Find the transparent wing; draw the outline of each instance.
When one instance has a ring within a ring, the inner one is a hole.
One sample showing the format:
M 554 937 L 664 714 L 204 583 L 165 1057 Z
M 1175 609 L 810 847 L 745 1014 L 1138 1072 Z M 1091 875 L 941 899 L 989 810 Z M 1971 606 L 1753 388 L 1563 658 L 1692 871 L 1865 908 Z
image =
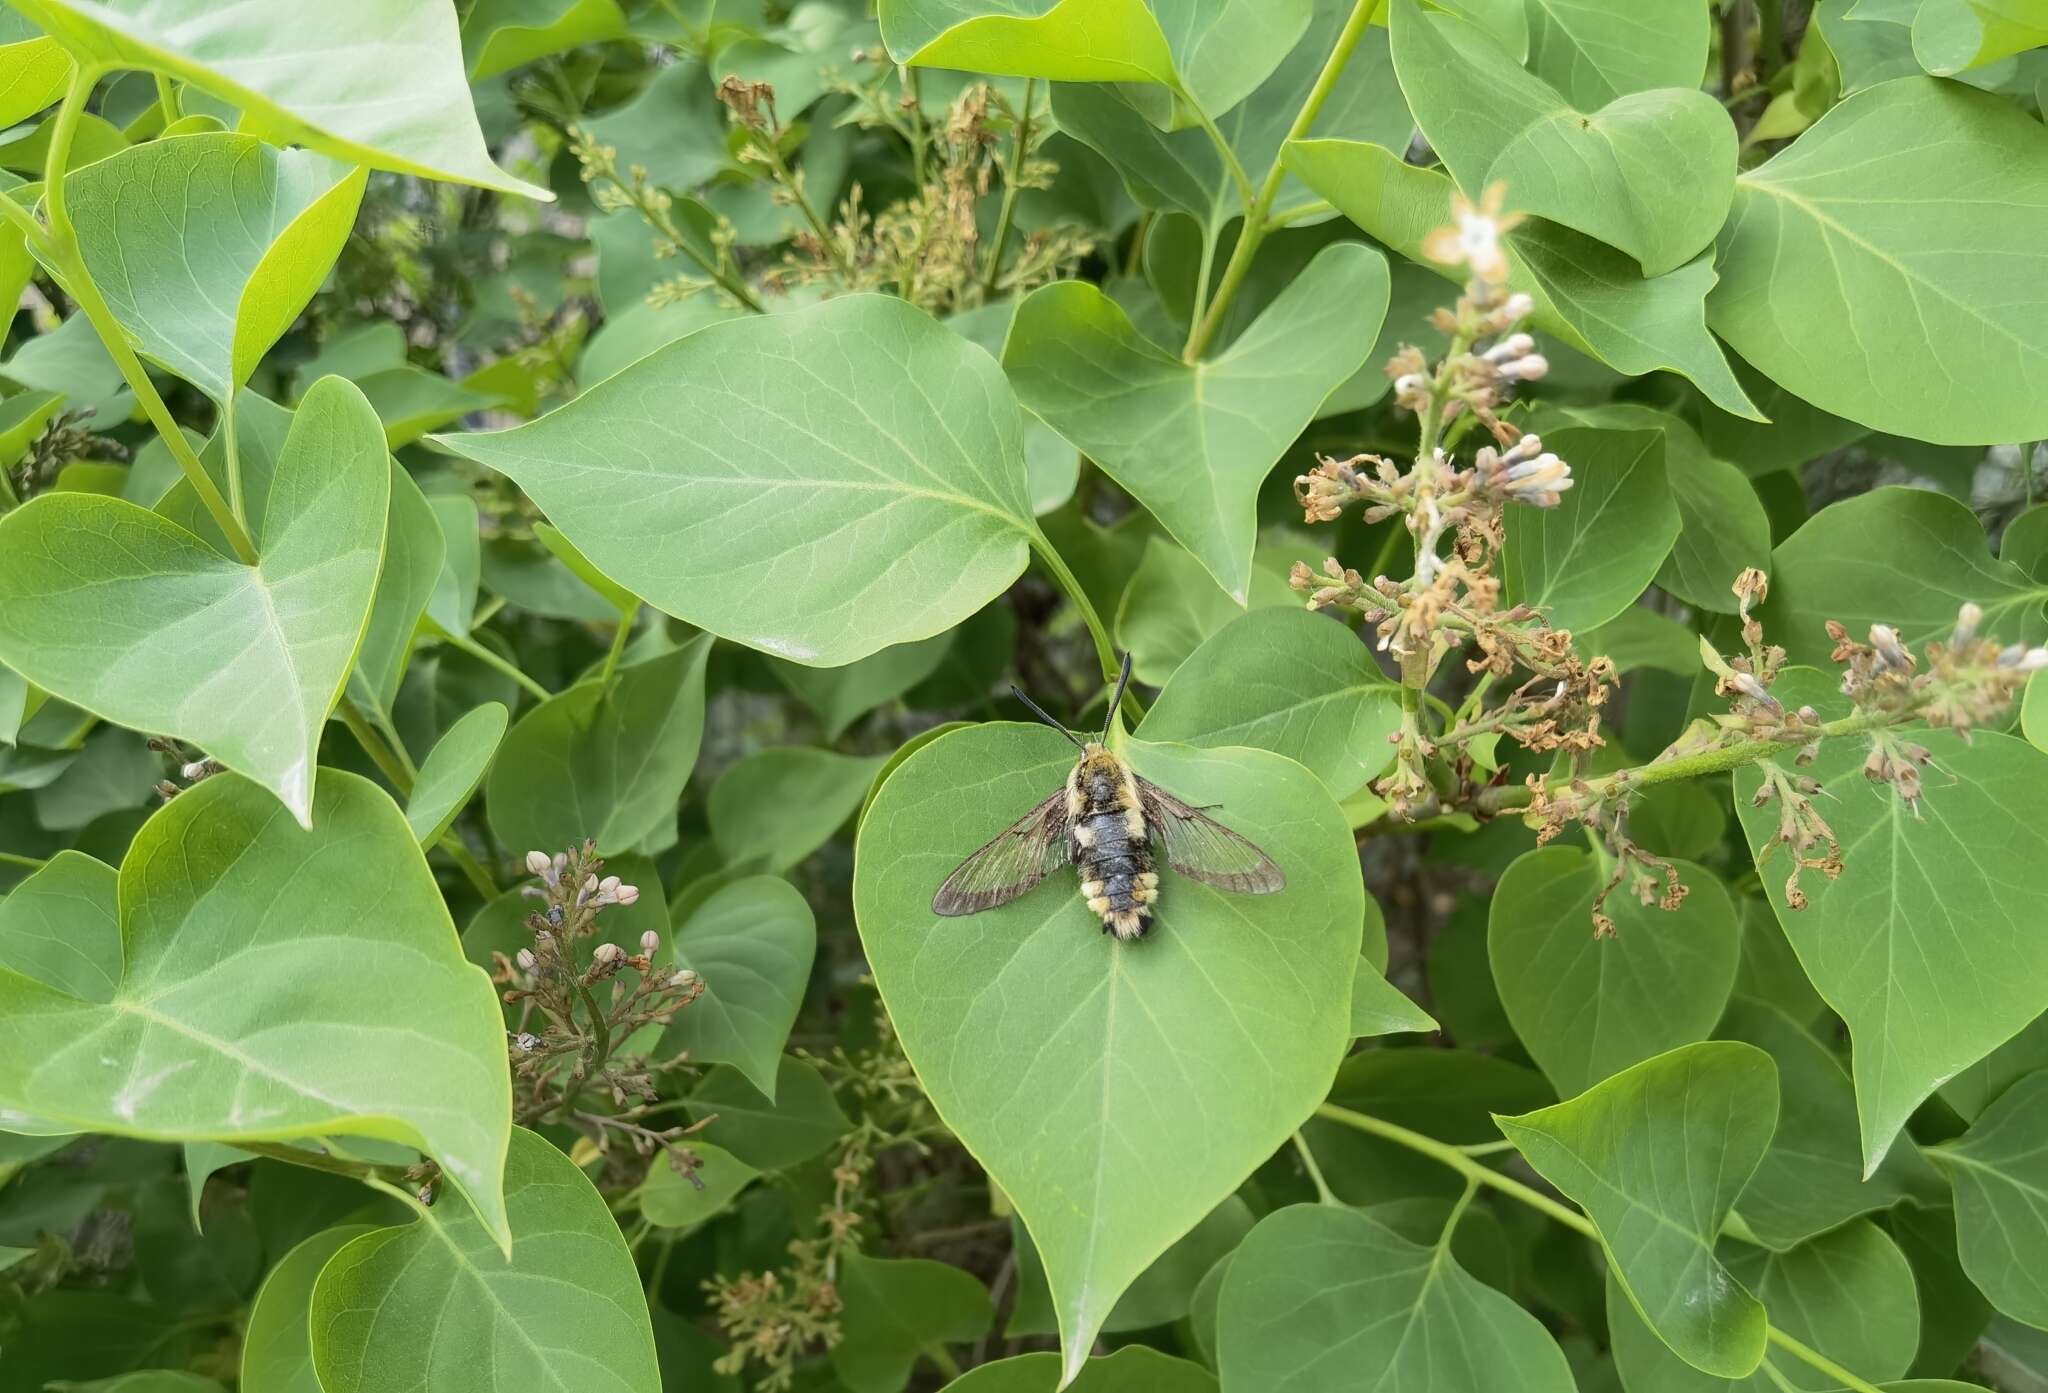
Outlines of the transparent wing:
M 1137 781 L 1143 811 L 1152 835 L 1162 848 L 1167 862 L 1178 873 L 1227 891 L 1246 894 L 1273 894 L 1285 888 L 1284 873 L 1259 847 L 1141 777 Z
M 970 915 L 1008 902 L 1038 885 L 1051 871 L 1070 862 L 1065 790 L 1061 789 L 963 861 L 940 886 L 932 902 L 932 910 L 943 917 Z

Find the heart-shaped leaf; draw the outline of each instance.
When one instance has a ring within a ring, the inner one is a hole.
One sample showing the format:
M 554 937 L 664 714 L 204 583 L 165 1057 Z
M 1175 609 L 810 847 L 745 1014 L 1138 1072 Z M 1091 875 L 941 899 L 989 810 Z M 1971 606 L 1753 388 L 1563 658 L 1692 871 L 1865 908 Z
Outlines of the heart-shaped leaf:
M 486 975 L 466 962 L 431 874 L 399 810 L 374 784 L 331 770 L 321 782 L 311 832 L 295 827 L 257 786 L 229 774 L 207 779 L 163 807 L 139 831 L 118 874 L 125 970 L 110 1002 L 81 1000 L 9 971 L 0 971 L 0 1107 L 94 1131 L 167 1140 L 285 1139 L 346 1132 L 401 1142 L 431 1152 L 502 1242 L 507 1232 L 500 1190 L 511 1104 L 500 1012 Z
M 343 7 L 314 0 L 277 0 L 254 13 L 222 10 L 210 0 L 23 0 L 15 7 L 89 63 L 157 71 L 185 81 L 237 108 L 265 133 L 360 164 L 549 199 L 548 191 L 511 177 L 491 162 L 467 87 L 455 15 L 449 6 L 402 0 L 359 0 Z
M 1384 256 L 1359 244 L 1341 243 L 1324 249 L 1245 332 L 1215 359 L 1190 364 L 1145 339 L 1118 305 L 1089 283 L 1070 281 L 1043 287 L 1020 304 L 1004 353 L 1004 365 L 1023 403 L 1135 495 L 1241 606 L 1248 602 L 1258 487 L 1333 389 L 1359 369 L 1385 311 L 1389 284 Z
M 1879 85 L 1843 100 L 1787 148 L 1737 181 L 1733 208 L 1720 237 L 1721 282 L 1708 302 L 1711 324 L 1738 352 L 1784 387 L 1825 410 L 1880 430 L 1946 444 L 1978 444 L 2048 436 L 2048 326 L 2011 287 L 2048 278 L 2048 242 L 2033 234 L 2048 214 L 2048 132 L 2005 100 L 1954 82 L 1917 77 Z
M 1354 973 L 1351 1018 L 1351 1031 L 1354 1037 L 1363 1038 L 1396 1033 L 1433 1032 L 1441 1028 L 1436 1020 L 1383 977 L 1379 968 L 1362 955 Z
M 1400 729 L 1400 696 L 1366 644 L 1345 625 L 1295 607 L 1243 614 L 1211 636 L 1177 668 L 1138 728 L 1146 740 L 1187 743 L 1204 747 L 1249 746 L 1288 756 L 1314 772 L 1339 800 L 1347 798 L 1384 769 L 1392 755 L 1387 736 Z
M 657 1160 L 634 1195 L 644 1219 L 656 1226 L 691 1231 L 725 1210 L 740 1193 L 759 1177 L 760 1172 L 720 1147 L 694 1140 L 690 1148 L 698 1163 L 686 1176 L 666 1161 Z
M 1954 1181 L 1959 1255 L 1971 1279 L 1999 1311 L 2038 1328 L 2048 1328 L 2048 1071 L 2036 1071 L 2020 1079 L 1998 1097 L 1962 1138 L 1928 1153 Z
M 0 661 L 65 700 L 133 729 L 178 735 L 274 792 L 304 825 L 314 800 L 314 754 L 321 728 L 340 693 L 365 628 L 380 569 L 390 474 L 382 435 L 362 394 L 340 378 L 317 383 L 295 413 L 274 473 L 249 481 L 248 513 L 260 560 L 253 567 L 231 560 L 182 526 L 131 503 L 95 495 L 54 492 L 0 518 Z
M 2048 909 L 2048 892 L 2027 877 L 1997 874 L 1990 866 L 2048 863 L 2048 756 L 2010 735 L 1977 731 L 1967 743 L 1952 730 L 1915 733 L 1943 774 L 1914 812 L 1862 773 L 1867 751 L 1854 741 L 1827 741 L 1805 774 L 1821 782 L 1828 822 L 1845 851 L 1840 877 L 1807 886 L 1807 908 L 1788 908 L 1783 859 L 1759 868 L 1778 918 L 1814 986 L 1849 1026 L 1865 1174 L 1874 1171 L 1914 1110 L 1940 1085 L 2016 1033 L 2048 1007 L 2048 942 L 2034 929 Z M 1746 768 L 1735 775 L 1733 803 L 1753 853 L 1759 853 L 1778 825 L 1778 809 L 1752 806 L 1762 775 Z M 1773 686 L 1780 699 L 1837 716 L 1846 708 L 1833 682 L 1818 672 L 1790 671 Z
M 515 849 L 557 850 L 591 838 L 604 853 L 633 849 L 665 820 L 673 820 L 684 785 L 696 763 L 704 722 L 704 670 L 712 637 L 702 634 L 668 653 L 620 670 L 610 683 L 593 677 L 531 709 L 512 727 L 492 768 L 485 790 L 487 816 L 501 843 Z
M 1583 851 L 1552 845 L 1523 854 L 1500 879 L 1492 903 L 1488 938 L 1493 977 L 1516 1035 L 1564 1097 L 1572 1097 L 1613 1074 L 1669 1049 L 1708 1038 L 1722 1014 L 1734 982 L 1739 954 L 1739 927 L 1732 900 L 1713 873 L 1691 863 L 1674 863 L 1688 891 L 1676 912 L 1641 903 L 1625 886 L 1616 887 L 1603 904 L 1613 932 L 1596 935 L 1591 911 L 1607 882 L 1609 870 Z
M 1711 36 L 1710 13 L 1686 0 L 1532 0 L 1528 7 L 1529 33 L 1528 68 L 1575 106 L 1591 111 L 1621 96 L 1656 88 L 1696 86 L 1706 66 Z
M 351 695 L 374 710 L 389 714 L 397 700 L 399 686 L 413 651 L 414 638 L 444 562 L 445 543 L 431 506 L 410 474 L 392 461 L 390 468 L 390 494 L 383 561 L 368 620 L 348 682 Z M 246 392 L 237 395 L 238 410 L 257 398 Z M 250 467 L 246 448 L 243 453 L 244 470 Z
M 54 40 L 39 32 L 35 26 L 18 14 L 0 15 L 0 125 L 14 126 L 62 99 L 75 67 L 68 53 Z
M 676 930 L 673 946 L 675 965 L 696 970 L 706 982 L 703 995 L 674 1017 L 662 1039 L 662 1055 L 686 1049 L 694 1062 L 733 1064 L 763 1095 L 774 1101 L 780 1058 L 807 988 L 816 947 L 815 921 L 807 902 L 789 883 L 773 876 L 752 876 L 721 887 L 700 904 Z
M 1764 1302 L 1775 1326 L 1866 1380 L 1886 1380 L 1902 1376 L 1913 1361 L 1921 1327 L 1914 1270 L 1896 1243 L 1871 1222 L 1851 1222 L 1782 1254 L 1724 1240 L 1718 1250 L 1729 1271 Z M 1778 1393 L 1788 1387 L 1836 1387 L 1840 1380 L 1808 1369 L 1783 1355 L 1775 1355 L 1746 1378 L 1731 1381 L 1702 1373 L 1682 1361 L 1644 1323 L 1610 1273 L 1606 1306 L 1616 1363 L 1628 1388 L 1668 1393 Z M 1888 1387 L 1926 1388 L 1930 1385 L 1905 1384 Z
M 1461 187 L 1473 197 L 1496 182 L 1505 182 L 1515 208 L 1571 228 L 1629 253 L 1652 278 L 1678 269 L 1712 243 L 1733 198 L 1737 142 L 1735 128 L 1719 102 L 1697 88 L 1697 70 L 1681 86 L 1624 94 L 1596 110 L 1580 112 L 1546 82 L 1525 70 L 1481 28 L 1449 12 L 1423 9 L 1418 0 L 1391 0 L 1390 26 L 1395 67 L 1419 125 Z M 1475 84 L 1487 94 L 1482 102 L 1471 99 Z
M 1117 645 L 1132 655 L 1136 680 L 1146 685 L 1163 686 L 1200 645 L 1247 611 L 1214 585 L 1201 564 L 1190 552 L 1161 536 L 1145 538 L 1136 570 L 1129 576 L 1115 611 L 1114 632 Z M 1254 560 L 1250 575 L 1249 608 L 1253 610 L 1300 609 L 1301 599 L 1288 585 L 1287 577 Z
M 1512 289 L 1530 294 L 1537 305 L 1531 323 L 1620 372 L 1634 376 L 1662 369 L 1687 377 L 1721 410 L 1752 421 L 1762 419 L 1706 325 L 1706 296 L 1717 280 L 1711 257 L 1703 255 L 1669 273 L 1646 279 L 1630 258 L 1580 233 L 1540 220 L 1523 224 L 1505 236 Z M 1456 282 L 1465 272 L 1431 263 L 1420 250 L 1428 233 L 1451 222 L 1452 181 L 1442 173 L 1407 165 L 1396 151 L 1357 141 L 1317 139 L 1289 141 L 1285 156 L 1288 167 L 1359 226 L 1392 249 Z
M 421 763 L 405 810 L 408 822 L 423 848 L 435 844 L 478 789 L 506 731 L 508 713 L 502 704 L 489 701 L 469 711 L 450 727 Z
M 1295 1205 L 1266 1216 L 1231 1258 L 1221 1284 L 1217 1332 L 1218 1365 L 1224 1393 L 1331 1393 L 1359 1388 L 1362 1370 L 1380 1385 L 1410 1393 L 1491 1393 L 1510 1387 L 1530 1393 L 1572 1393 L 1576 1386 L 1564 1354 L 1538 1320 L 1503 1294 L 1470 1275 L 1450 1253 L 1451 1230 L 1430 1246 L 1413 1242 L 1364 1214 L 1336 1205 Z
M 786 1054 L 779 1060 L 774 1102 L 763 1096 L 737 1069 L 720 1066 L 710 1071 L 688 1100 L 693 1120 L 707 1123 L 702 1136 L 730 1152 L 738 1160 L 763 1172 L 783 1170 L 822 1154 L 846 1135 L 853 1125 L 840 1108 L 832 1090 L 814 1066 Z
M 714 324 L 642 359 L 539 420 L 511 431 L 443 438 L 441 444 L 511 476 L 594 564 L 655 607 L 737 641 L 813 666 L 840 666 L 883 648 L 949 630 L 1007 587 L 1022 572 L 1035 531 L 1023 467 L 1021 418 L 1007 383 L 989 356 L 898 298 L 857 294 L 793 312 Z
M 850 1393 L 899 1393 L 917 1361 L 936 1348 L 941 1366 L 952 1361 L 944 1346 L 975 1339 L 990 1329 L 995 1315 L 989 1293 L 972 1274 L 945 1263 L 920 1259 L 881 1259 L 854 1252 L 844 1260 L 836 1284 L 842 1299 L 843 1337 L 831 1352 L 832 1369 Z
M 1572 1100 L 1517 1117 L 1497 1117 L 1500 1127 L 1539 1174 L 1585 1209 L 1630 1303 L 1661 1339 L 1692 1367 L 1725 1378 L 1742 1378 L 1757 1368 L 1765 1352 L 1767 1321 L 1764 1307 L 1715 1257 L 1714 1244 L 1731 1207 L 1768 1147 L 1779 1106 L 1771 1057 L 1745 1043 L 1709 1042 L 1681 1047 L 1610 1077 Z
M 1122 1290 L 1272 1153 L 1322 1098 L 1349 1037 L 1349 998 L 1364 907 L 1351 834 L 1327 790 L 1296 763 L 1262 751 L 1129 743 L 1136 771 L 1189 803 L 1220 805 L 1213 815 L 1266 850 L 1288 879 L 1281 894 L 1232 896 L 1162 868 L 1158 924 L 1145 940 L 1125 945 L 1107 937 L 1066 871 L 1008 905 L 968 918 L 940 919 L 930 909 L 936 887 L 966 855 L 1058 788 L 1072 766 L 1071 746 L 1043 727 L 995 724 L 954 731 L 919 750 L 885 782 L 857 837 L 854 899 L 867 957 L 905 1049 L 940 1114 L 1014 1202 L 1043 1257 L 1072 1378 Z
M 471 79 L 477 82 L 571 48 L 628 37 L 628 22 L 616 0 L 557 0 L 537 10 L 526 0 L 480 0 L 466 11 L 462 29 L 463 47 Z
M 255 1295 L 242 1345 L 241 1386 L 253 1393 L 322 1393 L 313 1365 L 310 1307 L 315 1283 L 329 1260 L 348 1243 L 375 1230 L 373 1225 L 348 1224 L 327 1228 L 301 1241 L 276 1263 Z
M 1175 1323 L 1189 1316 L 1196 1290 L 1209 1271 L 1235 1249 L 1254 1226 L 1255 1219 L 1245 1200 L 1233 1193 L 1149 1265 L 1117 1301 L 1103 1327 L 1105 1335 L 1144 1330 Z M 1058 1325 L 1042 1261 L 1029 1234 L 1021 1224 L 1012 1223 L 1012 1242 L 1017 1261 L 1013 1301 L 1003 1331 L 1006 1338 L 1057 1333 Z
M 570 1160 L 537 1134 L 515 1127 L 505 1162 L 505 1201 L 513 1235 L 508 1255 L 468 1208 L 447 1202 L 419 1210 L 416 1221 L 357 1237 L 332 1257 L 314 1284 L 310 1311 L 314 1369 L 325 1393 L 373 1393 L 396 1388 L 458 1388 L 501 1393 L 543 1387 L 603 1390 L 607 1393 L 661 1393 L 648 1305 L 630 1252 L 603 1198 Z
M 1503 570 L 1510 596 L 1517 602 L 1542 606 L 1555 627 L 1577 631 L 1594 629 L 1628 609 L 1657 574 L 1678 535 L 1682 523 L 1666 478 L 1664 436 L 1658 431 L 1566 426 L 1542 430 L 1544 445 L 1570 463 L 1574 486 L 1555 507 L 1508 509 Z
M 155 140 L 86 167 L 66 177 L 67 202 L 87 271 L 141 352 L 222 402 L 248 379 L 262 357 L 298 316 L 329 272 L 354 223 L 368 171 L 310 151 L 281 150 L 245 134 L 214 133 Z

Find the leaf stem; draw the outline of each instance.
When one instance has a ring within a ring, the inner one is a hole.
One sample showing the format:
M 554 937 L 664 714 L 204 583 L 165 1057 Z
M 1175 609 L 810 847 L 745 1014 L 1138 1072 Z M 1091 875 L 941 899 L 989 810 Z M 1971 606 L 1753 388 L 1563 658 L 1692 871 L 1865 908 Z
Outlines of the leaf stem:
M 922 1352 L 941 1372 L 949 1381 L 959 1378 L 963 1371 L 955 1357 L 940 1343 L 934 1342 L 922 1347 Z
M 1481 1164 L 1460 1148 L 1386 1121 L 1324 1102 L 1316 1111 L 1318 1116 L 1391 1141 L 1428 1156 L 1456 1170 L 1469 1181 L 1495 1189 L 1542 1212 L 1589 1238 L 1599 1237 L 1591 1221 L 1577 1211 L 1524 1184 Z
M 175 460 L 241 562 L 254 566 L 259 554 L 248 532 L 201 463 L 154 386 L 84 262 L 66 206 L 64 177 L 72 144 L 90 94 L 107 69 L 94 65 L 77 66 L 53 125 L 45 169 L 44 208 L 48 226 L 36 238 L 60 281 L 86 316 Z
M 983 295 L 986 300 L 995 294 L 1003 254 L 1012 229 L 1014 209 L 1019 190 L 1018 177 L 1028 152 L 1036 78 L 1027 77 L 1015 130 L 1010 159 L 1004 171 L 1004 191 L 1000 206 L 998 221 L 983 279 Z M 920 163 L 919 180 L 923 177 Z
M 459 635 L 429 620 L 436 638 L 508 677 L 537 699 L 543 701 L 551 699 L 554 694 L 515 665 L 467 635 Z
M 1090 632 L 1106 682 L 1114 682 L 1120 673 L 1120 663 L 1108 632 L 1078 579 L 1073 574 L 1057 550 L 1035 527 L 1029 534 L 1029 544 L 1063 591 L 1075 605 Z M 1122 708 L 1134 724 L 1144 718 L 1144 707 L 1135 694 L 1126 686 Z
M 48 862 L 44 859 L 4 851 L 0 851 L 0 865 L 16 866 L 33 871 L 42 869 Z
M 162 73 L 155 73 L 154 78 L 158 101 L 163 113 L 164 123 L 167 127 L 183 118 L 179 100 L 169 77 Z
M 409 796 L 414 786 L 414 776 L 353 698 L 344 691 L 335 708 L 344 724 L 373 763 L 402 796 Z
M 1767 1331 L 1769 1341 L 1854 1393 L 1882 1393 L 1877 1387 L 1772 1324 Z
M 1292 1135 L 1292 1141 L 1314 1186 L 1320 1203 L 1334 1205 L 1342 1203 L 1329 1185 L 1302 1132 L 1297 1129 Z
M 497 898 L 502 892 L 489 872 L 475 857 L 452 829 L 443 835 L 438 845 L 469 881 L 487 903 Z
M 641 605 L 636 599 L 630 607 L 621 612 L 615 632 L 601 671 L 601 681 L 607 688 L 613 682 L 623 653 L 629 642 Z
M 1182 354 L 1184 361 L 1197 362 L 1215 336 L 1225 312 L 1246 277 L 1260 244 L 1273 225 L 1270 217 L 1272 205 L 1285 178 L 1283 159 L 1286 144 L 1305 135 L 1314 123 L 1368 27 L 1379 0 L 1357 0 L 1323 68 L 1276 153 L 1256 198 L 1249 204 L 1244 227 L 1208 311 L 1194 326 Z
M 382 1166 L 279 1143 L 234 1140 L 226 1143 L 252 1155 L 365 1181 L 383 1181 L 392 1176 L 403 1177 L 402 1168 Z

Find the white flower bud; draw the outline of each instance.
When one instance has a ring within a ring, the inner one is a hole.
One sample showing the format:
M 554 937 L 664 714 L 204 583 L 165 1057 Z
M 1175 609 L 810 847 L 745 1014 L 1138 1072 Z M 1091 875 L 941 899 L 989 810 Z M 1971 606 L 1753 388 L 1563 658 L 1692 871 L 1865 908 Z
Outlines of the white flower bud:
M 1397 378 L 1394 383 L 1394 388 L 1397 398 L 1421 393 L 1426 389 L 1427 381 L 1422 373 L 1408 373 Z
M 607 967 L 615 966 L 624 960 L 626 954 L 616 943 L 605 942 L 597 945 L 593 952 L 593 960 L 596 964 Z
M 685 968 L 677 970 L 668 980 L 667 985 L 671 989 L 685 990 L 693 988 L 699 981 L 699 975 L 693 970 Z
M 1499 311 L 1500 316 L 1509 323 L 1517 322 L 1528 317 L 1534 310 L 1533 298 L 1525 293 L 1518 292 L 1509 296 Z
M 1532 353 L 1534 346 L 1533 337 L 1526 333 L 1514 333 L 1502 339 L 1484 352 L 1483 356 L 1486 361 L 1497 365 L 1522 358 Z
M 1972 642 L 1983 619 L 1983 612 L 1980 606 L 1972 602 L 1966 602 L 1959 608 L 1957 621 L 1951 643 L 1957 647 Z
M 657 931 L 650 929 L 643 933 L 640 939 L 640 945 L 643 953 L 650 955 L 654 954 L 660 947 L 660 936 Z
M 1508 381 L 1533 381 L 1547 375 L 1549 365 L 1546 358 L 1538 354 L 1531 353 L 1500 365 L 1497 370 L 1499 376 Z
M 552 864 L 550 857 L 542 851 L 536 849 L 528 852 L 525 858 L 525 864 L 529 873 L 536 876 L 546 876 L 551 868 Z
M 599 891 L 606 894 L 610 894 L 618 889 L 621 883 L 620 878 L 614 874 L 603 878 L 598 884 Z
M 637 886 L 626 884 L 621 884 L 614 893 L 616 902 L 621 905 L 631 905 L 637 902 L 640 896 Z
M 521 948 L 516 955 L 515 961 L 522 971 L 530 973 L 534 970 L 537 960 L 532 950 L 527 948 Z

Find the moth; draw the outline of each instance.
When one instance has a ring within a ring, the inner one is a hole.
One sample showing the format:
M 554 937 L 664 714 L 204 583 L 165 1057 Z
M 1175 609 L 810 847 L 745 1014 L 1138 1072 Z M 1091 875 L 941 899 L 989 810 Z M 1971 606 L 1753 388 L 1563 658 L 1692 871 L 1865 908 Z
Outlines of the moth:
M 1272 894 L 1285 888 L 1284 873 L 1257 845 L 1206 816 L 1211 807 L 1191 806 L 1135 773 L 1129 764 L 1106 746 L 1110 726 L 1131 674 L 1131 658 L 1126 655 L 1101 737 L 1083 743 L 1018 690 L 1011 689 L 1041 721 L 1059 731 L 1082 751 L 1064 786 L 963 861 L 937 889 L 931 907 L 936 914 L 949 917 L 969 915 L 1010 902 L 1037 886 L 1053 871 L 1070 864 L 1078 871 L 1081 893 L 1108 933 L 1125 942 L 1142 938 L 1152 925 L 1161 886 L 1154 848 L 1175 872 L 1219 889 L 1242 894 Z

